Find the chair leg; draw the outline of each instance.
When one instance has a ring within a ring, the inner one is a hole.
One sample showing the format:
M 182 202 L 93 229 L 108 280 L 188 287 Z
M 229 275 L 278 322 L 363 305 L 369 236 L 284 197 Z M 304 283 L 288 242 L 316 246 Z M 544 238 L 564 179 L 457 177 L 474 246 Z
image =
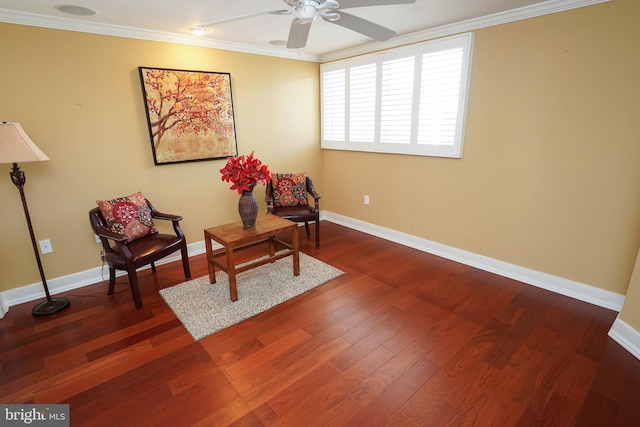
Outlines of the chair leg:
M 305 221 L 305 227 L 307 236 L 308 236 L 312 235 L 310 234 L 310 230 L 309 226 L 308 221 Z
M 108 295 L 111 296 L 113 295 L 115 288 L 115 283 L 116 275 L 115 270 L 116 269 L 111 266 L 109 266 L 109 282 Z
M 157 273 L 155 265 L 156 264 L 152 262 L 151 265 L 152 273 L 155 275 Z
M 128 271 L 129 284 L 134 302 L 136 308 L 139 309 L 143 306 L 139 287 L 136 273 L 135 269 Z
M 187 279 L 191 278 L 190 268 L 189 264 L 188 251 L 185 243 L 182 247 L 181 250 L 182 256 L 182 260 L 183 268 L 185 276 Z
M 318 248 L 320 247 L 320 223 L 317 219 L 315 222 L 315 247 Z

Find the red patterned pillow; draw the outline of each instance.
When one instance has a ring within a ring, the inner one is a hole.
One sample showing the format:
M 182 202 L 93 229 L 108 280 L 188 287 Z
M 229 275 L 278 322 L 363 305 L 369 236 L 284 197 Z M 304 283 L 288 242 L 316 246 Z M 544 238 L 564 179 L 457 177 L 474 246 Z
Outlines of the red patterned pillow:
M 306 182 L 306 177 L 304 173 L 280 173 L 276 174 L 272 174 L 272 180 L 274 204 L 275 207 L 300 206 L 308 206 Z
M 129 242 L 147 235 L 157 233 L 157 230 L 152 220 L 151 211 L 142 193 L 138 192 L 129 196 L 107 200 L 100 200 L 96 201 L 105 220 L 109 229 L 114 232 L 127 236 Z

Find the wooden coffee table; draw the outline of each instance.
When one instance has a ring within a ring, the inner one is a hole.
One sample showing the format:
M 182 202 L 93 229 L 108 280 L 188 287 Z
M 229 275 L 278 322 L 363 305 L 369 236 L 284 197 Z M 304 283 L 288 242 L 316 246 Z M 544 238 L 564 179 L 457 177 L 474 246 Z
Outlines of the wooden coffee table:
M 293 254 L 293 276 L 298 276 L 300 271 L 299 264 L 299 246 L 298 227 L 296 223 L 273 215 L 264 215 L 257 218 L 255 227 L 245 229 L 241 221 L 210 228 L 204 230 L 204 236 L 210 283 L 216 283 L 215 270 L 216 266 L 227 273 L 229 278 L 230 297 L 233 302 L 238 300 L 236 281 L 236 274 L 277 260 Z M 260 255 L 256 258 L 237 266 L 234 254 L 241 250 L 267 243 L 268 248 L 268 255 L 265 259 Z M 276 234 L 291 231 L 291 245 L 276 238 Z M 224 247 L 214 250 L 212 249 L 212 240 L 219 243 Z

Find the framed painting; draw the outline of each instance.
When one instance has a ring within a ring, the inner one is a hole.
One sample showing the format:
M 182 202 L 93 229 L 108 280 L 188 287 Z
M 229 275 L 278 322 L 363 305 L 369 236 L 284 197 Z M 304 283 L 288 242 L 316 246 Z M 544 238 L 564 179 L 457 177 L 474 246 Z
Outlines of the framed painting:
M 237 147 L 231 86 L 231 78 L 229 73 L 210 72 L 138 67 L 140 76 L 152 149 L 155 165 L 219 159 L 237 155 Z

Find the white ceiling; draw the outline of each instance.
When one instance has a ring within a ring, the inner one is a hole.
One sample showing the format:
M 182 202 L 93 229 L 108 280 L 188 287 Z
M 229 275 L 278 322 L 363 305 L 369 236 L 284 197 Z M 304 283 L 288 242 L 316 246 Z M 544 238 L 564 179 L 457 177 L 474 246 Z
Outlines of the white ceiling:
M 358 33 L 318 19 L 313 23 L 306 48 L 294 50 L 272 45 L 272 41 L 285 41 L 288 36 L 292 15 L 281 16 L 269 14 L 268 11 L 289 8 L 282 0 L 25 0 L 0 0 L 0 22 L 4 22 L 128 37 L 172 42 L 323 62 L 361 53 L 489 26 L 599 3 L 607 0 L 417 0 L 415 4 L 364 7 L 347 9 L 348 13 L 374 22 L 396 31 L 397 36 L 386 42 L 375 42 Z M 88 7 L 99 11 L 96 15 L 87 17 L 68 15 L 57 9 L 61 5 L 74 5 Z M 236 17 L 242 18 L 208 26 L 204 36 L 193 36 L 188 31 L 189 27 L 207 24 Z

